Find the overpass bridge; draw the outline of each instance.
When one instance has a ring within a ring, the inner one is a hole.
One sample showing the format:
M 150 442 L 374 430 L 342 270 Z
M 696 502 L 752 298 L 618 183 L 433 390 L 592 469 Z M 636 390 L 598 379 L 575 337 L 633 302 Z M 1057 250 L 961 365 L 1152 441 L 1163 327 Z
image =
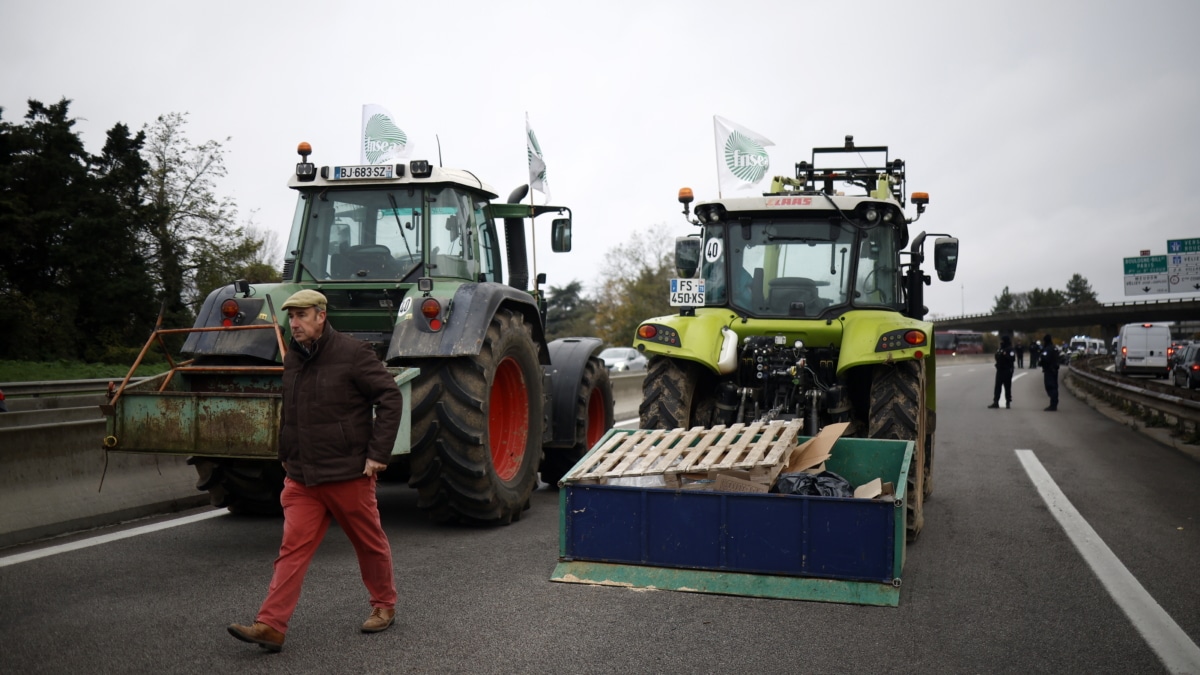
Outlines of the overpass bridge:
M 1041 329 L 1080 326 L 1099 326 L 1106 343 L 1118 334 L 1120 326 L 1130 323 L 1155 322 L 1200 322 L 1200 297 L 1187 298 L 1173 298 L 1101 304 L 1071 305 L 1049 308 L 1039 308 L 1019 311 L 930 319 L 938 330 L 963 330 L 1013 332 L 1028 332 Z

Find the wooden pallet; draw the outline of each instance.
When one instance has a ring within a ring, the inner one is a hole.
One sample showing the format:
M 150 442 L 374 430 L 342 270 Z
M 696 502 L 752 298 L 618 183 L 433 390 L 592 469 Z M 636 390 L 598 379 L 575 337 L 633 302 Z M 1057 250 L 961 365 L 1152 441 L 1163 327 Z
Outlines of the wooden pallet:
M 743 471 L 749 475 L 750 480 L 769 485 L 786 465 L 802 427 L 802 420 L 778 421 L 707 428 L 695 427 L 691 429 L 615 431 L 602 445 L 588 454 L 562 479 L 562 483 L 588 484 L 607 483 L 610 479 L 662 475 L 667 487 L 680 487 L 682 475 L 688 474 L 705 477 L 723 471 Z

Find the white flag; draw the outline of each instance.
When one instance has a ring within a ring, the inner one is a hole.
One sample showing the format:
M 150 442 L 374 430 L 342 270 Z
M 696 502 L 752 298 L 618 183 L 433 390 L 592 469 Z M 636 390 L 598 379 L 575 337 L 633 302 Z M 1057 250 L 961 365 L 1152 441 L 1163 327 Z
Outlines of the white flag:
M 362 110 L 361 164 L 383 164 L 410 157 L 412 152 L 412 146 L 406 134 L 394 121 L 391 114 L 381 106 L 374 104 L 364 104 Z
M 546 166 L 542 151 L 534 133 L 530 126 L 528 113 L 526 119 L 527 150 L 531 190 L 540 190 L 548 203 L 550 199 L 550 193 L 547 178 Z
M 753 188 L 767 176 L 770 166 L 769 156 L 765 147 L 775 145 L 772 141 L 758 133 L 718 116 L 714 116 L 715 138 L 718 172 L 718 181 L 719 193 L 726 191 L 733 192 Z

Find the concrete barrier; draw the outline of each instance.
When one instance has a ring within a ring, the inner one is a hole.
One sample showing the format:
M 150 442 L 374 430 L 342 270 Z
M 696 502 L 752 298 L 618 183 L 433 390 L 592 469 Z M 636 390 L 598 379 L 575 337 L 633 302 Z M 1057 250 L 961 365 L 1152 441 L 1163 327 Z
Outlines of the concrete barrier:
M 109 453 L 107 461 L 101 443 L 105 430 L 105 421 L 96 420 L 0 429 L 0 548 L 68 532 L 111 524 L 148 515 L 196 507 L 208 503 L 208 495 L 195 489 L 196 473 L 184 458 Z
M 614 421 L 618 422 L 638 417 L 638 411 L 642 398 L 642 385 L 646 372 L 638 372 L 629 374 L 611 375 L 610 379 L 612 386 L 614 401 Z

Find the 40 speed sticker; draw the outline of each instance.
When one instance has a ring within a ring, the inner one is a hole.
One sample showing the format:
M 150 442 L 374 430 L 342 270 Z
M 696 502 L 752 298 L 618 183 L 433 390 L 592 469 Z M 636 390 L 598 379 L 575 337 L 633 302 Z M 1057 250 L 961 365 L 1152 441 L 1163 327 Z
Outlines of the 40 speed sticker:
M 706 262 L 713 263 L 721 259 L 723 251 L 723 240 L 716 238 L 709 238 L 704 245 L 704 253 Z

